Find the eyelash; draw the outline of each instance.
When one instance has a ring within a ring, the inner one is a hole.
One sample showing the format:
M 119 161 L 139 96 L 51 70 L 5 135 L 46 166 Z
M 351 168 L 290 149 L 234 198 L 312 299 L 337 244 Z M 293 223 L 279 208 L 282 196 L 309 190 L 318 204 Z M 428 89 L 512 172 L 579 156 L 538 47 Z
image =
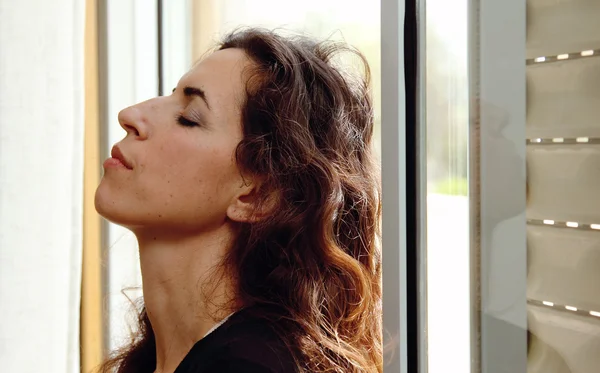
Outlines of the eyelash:
M 188 119 L 182 115 L 179 115 L 177 118 L 177 122 L 181 125 L 185 126 L 186 127 L 199 127 L 201 126 L 200 123 Z

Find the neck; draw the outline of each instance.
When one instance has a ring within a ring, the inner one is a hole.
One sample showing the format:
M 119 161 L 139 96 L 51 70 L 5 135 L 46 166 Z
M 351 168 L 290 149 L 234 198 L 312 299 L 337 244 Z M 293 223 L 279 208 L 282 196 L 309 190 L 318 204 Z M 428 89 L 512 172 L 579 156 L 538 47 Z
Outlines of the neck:
M 228 226 L 224 226 L 214 231 L 200 234 L 175 237 L 153 233 L 135 232 L 139 243 L 141 270 L 143 282 L 143 293 L 146 310 L 155 336 L 157 364 L 155 373 L 166 373 L 173 372 L 195 343 L 204 337 L 213 326 L 233 311 L 232 306 L 234 285 L 232 279 L 224 274 L 219 267 L 230 244 L 233 234 Z

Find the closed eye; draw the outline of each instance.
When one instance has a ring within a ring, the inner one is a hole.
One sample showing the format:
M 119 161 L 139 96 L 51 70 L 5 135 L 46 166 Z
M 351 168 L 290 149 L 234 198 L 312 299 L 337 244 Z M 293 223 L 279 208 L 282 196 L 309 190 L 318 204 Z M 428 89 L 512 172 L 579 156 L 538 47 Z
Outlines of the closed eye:
M 201 126 L 200 123 L 197 122 L 189 119 L 183 116 L 184 115 L 179 115 L 177 118 L 177 122 L 182 125 L 186 127 L 197 127 Z

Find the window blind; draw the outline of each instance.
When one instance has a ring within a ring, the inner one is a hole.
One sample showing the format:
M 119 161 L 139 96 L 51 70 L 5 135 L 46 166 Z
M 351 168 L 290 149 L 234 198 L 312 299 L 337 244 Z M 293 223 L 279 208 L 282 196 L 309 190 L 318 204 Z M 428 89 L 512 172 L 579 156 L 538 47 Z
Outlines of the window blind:
M 597 195 L 600 190 L 600 20 L 600 0 L 527 0 L 527 160 L 528 198 L 527 207 L 528 273 L 529 373 L 581 373 L 596 372 L 600 366 L 600 199 Z

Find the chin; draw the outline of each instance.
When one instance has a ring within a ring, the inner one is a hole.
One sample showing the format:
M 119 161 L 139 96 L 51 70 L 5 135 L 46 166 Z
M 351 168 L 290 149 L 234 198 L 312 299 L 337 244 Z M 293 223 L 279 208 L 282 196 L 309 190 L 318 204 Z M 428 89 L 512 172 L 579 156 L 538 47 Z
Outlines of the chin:
M 110 188 L 106 187 L 101 184 L 96 191 L 94 201 L 95 208 L 98 214 L 110 222 L 121 226 L 134 232 L 140 229 L 151 227 L 155 227 L 157 222 L 152 219 L 153 214 L 149 214 L 145 208 L 147 205 L 141 204 L 134 199 L 129 198 L 129 195 L 125 196 L 120 193 L 116 193 Z M 165 221 L 161 219 L 161 222 Z
M 108 191 L 103 188 L 101 184 L 96 191 L 94 202 L 95 208 L 99 215 L 100 215 L 110 222 L 127 227 L 131 225 L 131 217 L 127 217 L 125 213 L 127 210 L 131 211 L 119 198 L 115 198 L 108 193 Z
M 116 201 L 111 201 L 106 199 L 101 193 L 96 192 L 95 198 L 94 202 L 95 208 L 99 215 L 110 221 L 118 224 L 115 218 L 120 214 L 117 213 L 118 207 Z

